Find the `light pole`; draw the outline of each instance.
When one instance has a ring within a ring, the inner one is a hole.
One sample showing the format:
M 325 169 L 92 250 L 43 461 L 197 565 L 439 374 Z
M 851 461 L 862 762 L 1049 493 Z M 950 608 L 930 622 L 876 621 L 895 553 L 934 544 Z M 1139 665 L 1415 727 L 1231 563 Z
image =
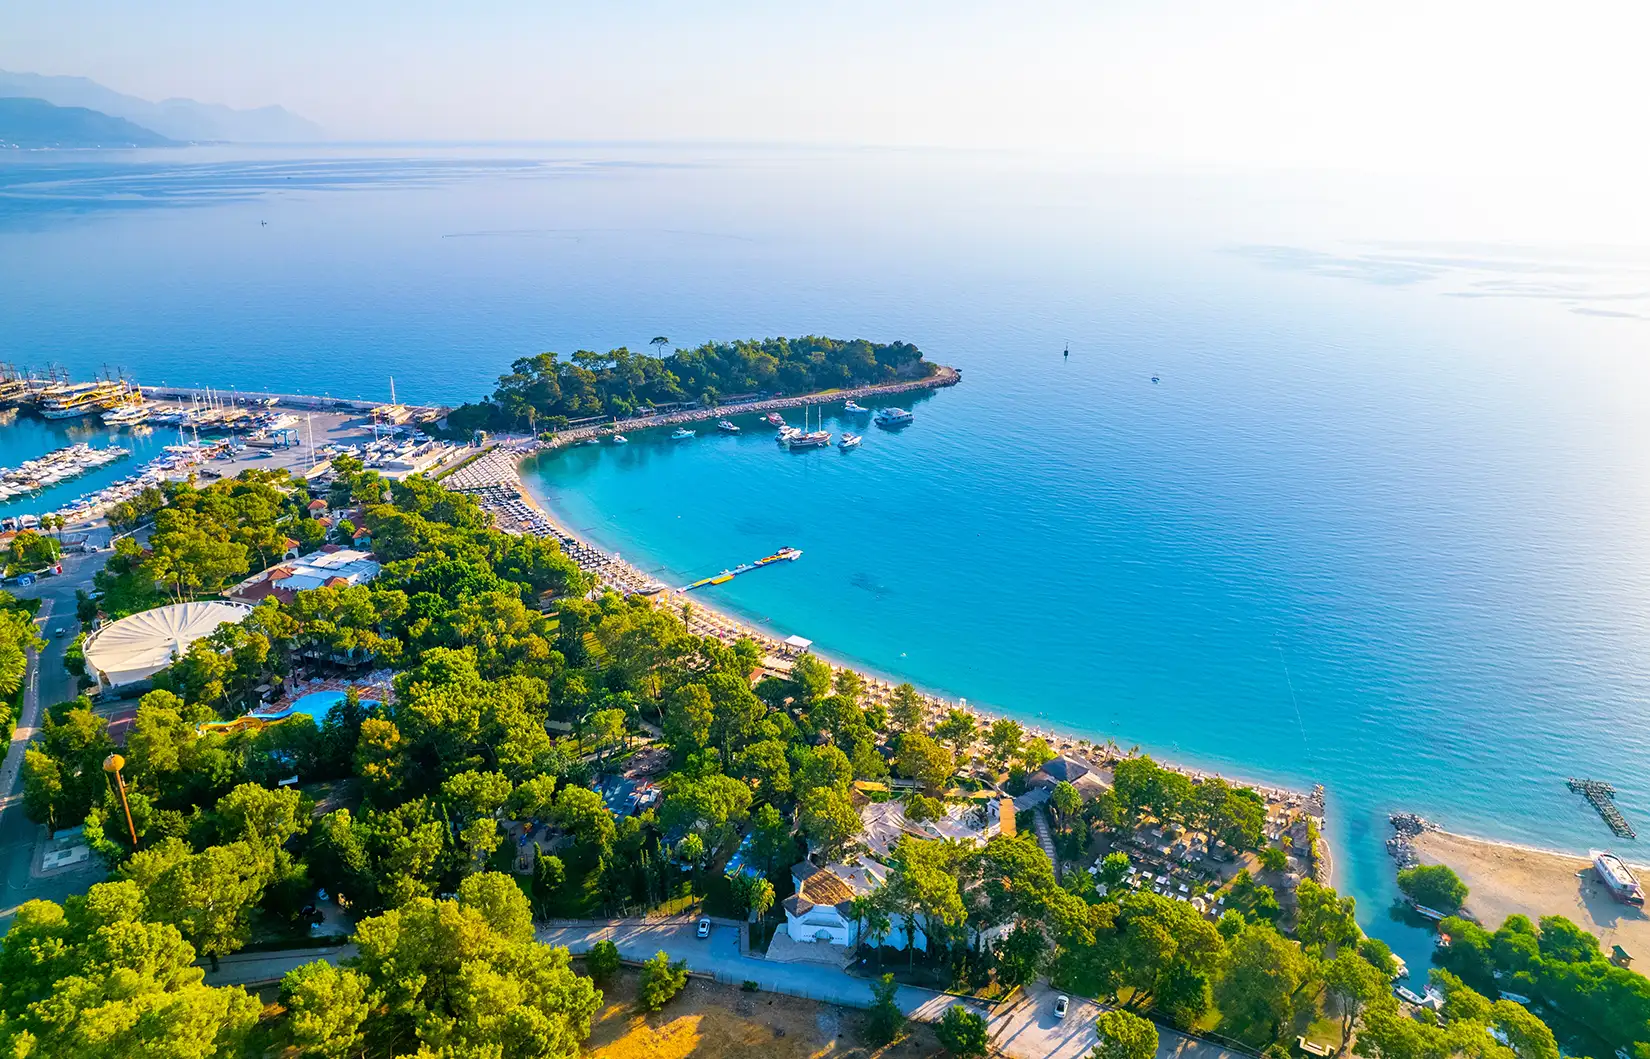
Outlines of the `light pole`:
M 111 753 L 103 762 L 104 771 L 113 774 L 125 814 L 132 842 L 132 848 L 135 853 L 138 842 L 128 803 L 121 770 L 125 762 L 123 758 L 118 754 Z

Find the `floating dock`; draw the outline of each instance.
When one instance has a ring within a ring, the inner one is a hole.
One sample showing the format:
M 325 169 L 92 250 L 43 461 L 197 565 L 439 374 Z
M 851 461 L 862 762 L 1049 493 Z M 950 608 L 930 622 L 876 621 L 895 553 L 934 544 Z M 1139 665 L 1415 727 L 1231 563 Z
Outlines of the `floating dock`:
M 1571 777 L 1568 781 L 1569 788 L 1585 797 L 1617 836 L 1630 839 L 1636 838 L 1636 833 L 1614 803 L 1615 790 L 1612 785 L 1599 781 Z
M 700 588 L 723 584 L 732 580 L 736 576 L 784 560 L 794 561 L 800 557 L 802 553 L 799 549 L 784 547 L 773 554 L 753 562 L 745 564 L 711 577 L 701 579 L 684 587 L 682 591 L 690 591 Z

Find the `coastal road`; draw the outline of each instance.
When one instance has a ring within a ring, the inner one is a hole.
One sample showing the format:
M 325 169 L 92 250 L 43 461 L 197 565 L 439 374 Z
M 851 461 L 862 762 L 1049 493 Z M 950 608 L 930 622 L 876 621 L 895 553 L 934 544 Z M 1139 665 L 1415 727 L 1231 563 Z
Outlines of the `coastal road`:
M 868 1007 L 873 999 L 869 982 L 823 964 L 774 963 L 741 954 L 739 925 L 717 919 L 708 939 L 697 938 L 694 920 L 631 920 L 538 925 L 536 938 L 543 943 L 565 947 L 575 955 L 586 953 L 597 941 L 611 940 L 625 960 L 642 961 L 663 950 L 672 960 L 683 960 L 690 971 L 714 976 L 729 983 L 755 982 L 765 991 L 858 1008 Z M 950 1006 L 960 1003 L 986 1016 L 991 1047 L 1014 1059 L 1086 1059 L 1098 1041 L 1094 1025 L 1104 1006 L 1075 997 L 1065 1020 L 1053 1017 L 1053 1003 L 1057 992 L 1044 983 L 1022 989 L 1012 1003 L 993 1012 L 984 1004 L 920 988 L 901 986 L 896 996 L 902 1010 L 914 1020 L 936 1022 Z M 351 943 L 280 952 L 235 954 L 221 959 L 219 971 L 206 973 L 206 983 L 214 985 L 258 985 L 275 981 L 294 967 L 317 959 L 336 964 L 356 953 Z M 1160 1026 L 1157 1059 L 1251 1059 L 1247 1056 Z
M 821 964 L 776 963 L 740 954 L 739 927 L 718 921 L 708 939 L 697 939 L 693 920 L 615 920 L 591 925 L 538 927 L 539 941 L 565 947 L 577 955 L 586 952 L 598 940 L 612 940 L 624 959 L 642 961 L 663 950 L 674 960 L 684 960 L 690 971 L 718 976 L 721 980 L 738 984 L 747 980 L 757 982 L 763 990 L 853 1007 L 868 1008 L 873 999 L 869 982 Z M 938 1019 L 957 998 L 918 988 L 901 986 L 895 999 L 909 1016 L 927 1021 Z
M 717 924 L 708 939 L 698 939 L 690 920 L 616 920 L 592 924 L 539 926 L 538 940 L 584 954 L 598 940 L 612 940 L 625 960 L 644 960 L 663 950 L 674 960 L 684 960 L 691 971 L 715 975 L 725 982 L 755 981 L 766 991 L 861 1008 L 868 1007 L 873 999 L 869 982 L 823 964 L 770 963 L 764 959 L 741 955 L 738 926 Z M 1087 1059 L 1098 1040 L 1094 1023 L 1104 1006 L 1075 997 L 1065 1020 L 1053 1016 L 1055 990 L 1043 983 L 1021 990 L 1013 1002 L 992 1012 L 987 1005 L 924 989 L 901 985 L 895 999 L 911 1019 L 936 1022 L 950 1006 L 960 1003 L 986 1016 L 992 1047 L 1015 1059 Z M 1250 1059 L 1247 1055 L 1160 1026 L 1157 1059 Z
M 42 708 L 75 697 L 75 683 L 63 667 L 64 653 L 78 627 L 75 617 L 75 590 L 91 588 L 92 577 L 103 567 L 109 552 L 67 554 L 63 559 L 64 573 L 25 587 L 12 586 L 10 590 L 20 598 L 40 598 L 42 604 L 35 618 L 47 645 L 37 653 L 30 652 L 21 714 L 0 771 L 0 931 L 8 926 L 17 906 L 30 899 L 47 899 L 60 902 L 70 894 L 82 892 L 103 877 L 103 870 L 95 863 L 43 877 L 35 873 L 36 845 L 44 830 L 27 818 L 23 810 L 21 771 L 25 747 L 38 728 Z M 61 626 L 68 632 L 63 638 L 53 637 L 53 631 Z

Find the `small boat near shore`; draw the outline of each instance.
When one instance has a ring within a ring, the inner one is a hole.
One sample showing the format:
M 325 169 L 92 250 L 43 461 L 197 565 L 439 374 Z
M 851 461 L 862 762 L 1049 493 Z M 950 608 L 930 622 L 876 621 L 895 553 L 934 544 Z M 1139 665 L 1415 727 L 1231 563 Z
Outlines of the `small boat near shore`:
M 618 433 L 612 434 L 612 442 L 615 444 L 624 444 L 628 443 L 628 438 L 622 434 Z
M 716 425 L 719 432 L 730 434 L 736 434 L 741 432 L 741 428 L 727 419 L 719 419 Z
M 768 424 L 777 428 L 782 428 L 786 426 L 784 418 L 777 412 L 769 412 L 763 418 Z
M 869 413 L 870 409 L 860 405 L 850 399 L 845 402 L 844 411 L 851 414 L 862 414 Z
M 681 427 L 679 427 L 669 436 L 675 440 L 686 440 L 696 437 L 696 431 Z
M 850 433 L 844 432 L 841 437 L 839 444 L 840 448 L 847 449 L 857 447 L 863 442 L 863 436 Z
M 892 427 L 908 425 L 914 421 L 914 414 L 907 410 L 896 407 L 886 407 L 877 411 L 874 417 L 874 422 L 878 425 L 884 427 Z

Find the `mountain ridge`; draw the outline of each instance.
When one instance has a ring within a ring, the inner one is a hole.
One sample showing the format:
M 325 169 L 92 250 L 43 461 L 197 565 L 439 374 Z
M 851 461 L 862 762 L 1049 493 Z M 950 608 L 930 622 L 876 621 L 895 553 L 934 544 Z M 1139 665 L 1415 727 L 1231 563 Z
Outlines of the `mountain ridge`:
M 168 139 L 177 141 L 282 142 L 311 142 L 325 138 L 320 126 L 277 105 L 242 110 L 181 97 L 151 101 L 116 91 L 86 77 L 29 73 L 0 70 L 0 98 L 33 98 L 61 107 L 82 108 L 125 120 Z
M 154 147 L 177 145 L 175 141 L 125 119 L 83 107 L 61 107 L 43 100 L 25 97 L 0 97 L 0 147 L 37 148 Z

